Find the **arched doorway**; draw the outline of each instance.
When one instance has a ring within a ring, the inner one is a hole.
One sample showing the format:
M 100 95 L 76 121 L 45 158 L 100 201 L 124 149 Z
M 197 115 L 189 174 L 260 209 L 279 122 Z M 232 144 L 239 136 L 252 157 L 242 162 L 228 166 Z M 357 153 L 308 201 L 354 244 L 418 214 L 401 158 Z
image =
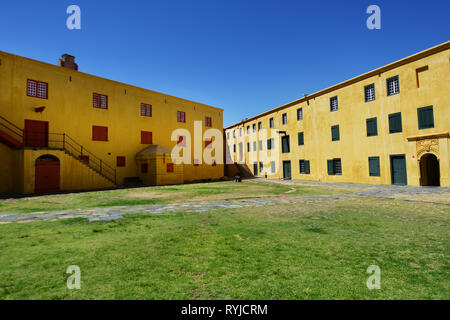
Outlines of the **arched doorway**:
M 54 156 L 50 155 L 44 155 L 36 159 L 35 174 L 35 193 L 49 193 L 58 192 L 60 189 L 60 162 L 58 158 Z
M 439 162 L 437 158 L 434 154 L 429 153 L 422 156 L 420 160 L 421 183 L 422 186 L 440 186 L 440 173 Z

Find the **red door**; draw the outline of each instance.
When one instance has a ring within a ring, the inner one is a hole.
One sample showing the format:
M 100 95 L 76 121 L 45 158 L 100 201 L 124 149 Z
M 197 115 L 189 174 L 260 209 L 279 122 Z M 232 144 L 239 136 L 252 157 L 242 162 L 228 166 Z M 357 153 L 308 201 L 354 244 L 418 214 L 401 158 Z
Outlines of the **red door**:
M 25 124 L 24 137 L 25 146 L 32 147 L 48 147 L 48 122 L 42 121 L 29 120 L 25 120 Z
M 60 189 L 60 164 L 58 160 L 44 159 L 45 160 L 36 159 L 35 180 L 35 193 L 49 193 L 58 192 Z

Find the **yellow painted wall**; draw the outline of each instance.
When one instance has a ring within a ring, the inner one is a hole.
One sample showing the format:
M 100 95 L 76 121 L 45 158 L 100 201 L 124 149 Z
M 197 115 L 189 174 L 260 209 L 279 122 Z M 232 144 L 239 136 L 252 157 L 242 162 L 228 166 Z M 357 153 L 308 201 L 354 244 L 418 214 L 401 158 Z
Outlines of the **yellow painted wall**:
M 1 143 L 0 144 L 0 192 L 5 194 L 10 193 L 19 193 L 21 190 L 21 178 L 24 174 L 20 172 L 19 168 L 22 161 L 21 156 L 20 150 L 12 149 Z
M 27 149 L 22 151 L 23 153 L 23 170 L 25 178 L 23 193 L 28 194 L 34 193 L 35 183 L 35 178 L 36 159 L 44 155 L 52 155 L 56 157 L 60 160 L 60 189 L 66 191 L 75 191 L 111 188 L 115 186 L 112 183 L 89 168 L 65 153 L 65 152 L 57 150 L 33 150 Z
M 141 130 L 153 132 L 153 143 L 172 149 L 177 142 L 171 141 L 171 132 L 178 128 L 184 128 L 190 131 L 193 140 L 194 138 L 194 120 L 203 122 L 203 132 L 210 128 L 205 127 L 205 116 L 212 117 L 212 128 L 223 130 L 223 113 L 221 109 L 128 85 L 79 72 L 2 52 L 0 52 L 0 115 L 22 128 L 24 128 L 24 119 L 49 121 L 49 133 L 66 133 L 98 157 L 116 169 L 116 156 L 126 156 L 126 167 L 117 168 L 118 183 L 122 183 L 125 177 L 138 177 L 135 155 L 149 145 L 141 145 Z M 223 175 L 223 165 L 213 166 L 202 164 L 198 167 L 185 164 L 184 173 L 185 181 L 204 179 L 220 179 Z M 26 96 L 27 79 L 47 82 L 49 87 L 48 100 Z M 92 125 L 108 126 L 108 142 L 92 141 Z M 108 95 L 108 110 L 93 108 L 93 92 Z M 140 103 L 152 104 L 152 117 L 144 117 L 140 115 Z M 177 123 L 177 111 L 186 111 L 186 123 Z M 46 106 L 44 113 L 36 113 L 33 108 Z M 76 188 L 81 190 L 81 184 Z
M 450 132 L 450 51 L 448 42 L 433 54 L 406 63 L 390 70 L 381 70 L 365 79 L 357 80 L 322 93 L 314 94 L 309 99 L 305 98 L 230 127 L 226 129 L 227 148 L 233 153 L 234 143 L 238 153 L 239 133 L 242 127 L 246 163 L 253 172 L 253 164 L 249 159 L 246 143 L 261 140 L 260 133 L 252 134 L 252 125 L 262 122 L 262 128 L 269 130 L 269 119 L 273 117 L 275 129 L 286 131 L 290 138 L 290 153 L 282 155 L 280 146 L 280 161 L 276 175 L 270 173 L 270 163 L 264 164 L 264 170 L 270 178 L 283 178 L 282 160 L 291 160 L 292 179 L 296 179 L 335 182 L 349 182 L 373 184 L 391 184 L 389 155 L 406 154 L 407 181 L 409 185 L 421 185 L 416 142 L 408 142 L 408 138 Z M 441 186 L 450 187 L 449 148 L 449 138 L 438 138 L 441 179 Z M 434 119 L 434 128 L 419 130 L 418 123 L 417 108 L 433 105 Z M 402 133 L 389 134 L 388 115 L 397 112 L 402 112 Z M 327 159 L 342 158 L 342 175 L 327 175 Z M 399 75 L 400 93 L 392 96 L 387 96 L 386 78 Z M 369 176 L 368 157 L 380 156 L 380 177 Z M 378 136 L 366 137 L 366 119 L 377 117 Z M 364 86 L 375 83 L 376 100 L 366 103 L 364 97 Z M 310 160 L 311 174 L 299 174 L 299 159 Z M 331 128 L 334 124 L 340 126 L 340 141 L 331 142 Z M 330 112 L 330 99 L 334 96 L 338 96 L 339 111 Z M 418 89 L 416 79 L 416 69 L 428 66 L 428 70 L 420 74 L 420 85 Z M 297 132 L 304 132 L 304 146 L 298 146 Z M 303 120 L 297 121 L 297 110 L 303 107 Z M 282 113 L 287 113 L 288 123 L 282 126 Z M 267 138 L 263 138 L 263 148 L 267 149 Z M 232 154 L 233 161 L 238 161 L 238 154 Z M 245 134 L 250 124 L 250 136 Z M 276 134 L 279 144 L 282 139 Z M 256 154 L 260 160 L 259 149 Z

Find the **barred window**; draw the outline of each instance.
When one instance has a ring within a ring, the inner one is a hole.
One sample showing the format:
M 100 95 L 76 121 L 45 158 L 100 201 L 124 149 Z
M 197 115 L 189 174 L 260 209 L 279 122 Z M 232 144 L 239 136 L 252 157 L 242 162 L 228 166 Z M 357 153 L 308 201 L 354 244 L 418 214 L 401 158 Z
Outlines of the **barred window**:
M 211 117 L 205 117 L 205 126 L 208 127 L 212 127 L 212 121 Z M 240 132 L 241 134 L 241 131 Z
M 303 120 L 303 110 L 304 109 L 300 108 L 298 109 L 297 110 L 297 119 L 298 121 Z
M 375 88 L 374 84 L 371 84 L 364 87 L 365 102 L 375 101 Z
M 185 123 L 186 121 L 186 117 L 185 112 L 179 111 L 177 111 L 177 122 L 181 122 Z
M 40 98 L 44 99 L 48 99 L 48 85 L 47 83 L 33 80 L 27 80 L 27 96 Z
M 388 78 L 387 81 L 387 95 L 389 96 L 394 95 L 399 93 L 399 77 L 397 76 L 393 76 L 395 77 Z
M 285 113 L 283 114 L 282 115 L 282 124 L 285 125 L 287 124 L 287 114 Z
M 153 117 L 152 116 L 152 106 L 148 104 L 142 103 L 141 104 L 141 116 Z
M 96 108 L 104 109 L 108 109 L 108 99 L 106 95 L 99 94 L 95 93 L 93 93 L 93 107 Z
M 331 112 L 339 110 L 338 109 L 338 98 L 336 95 L 335 97 L 331 97 L 330 100 L 330 110 Z

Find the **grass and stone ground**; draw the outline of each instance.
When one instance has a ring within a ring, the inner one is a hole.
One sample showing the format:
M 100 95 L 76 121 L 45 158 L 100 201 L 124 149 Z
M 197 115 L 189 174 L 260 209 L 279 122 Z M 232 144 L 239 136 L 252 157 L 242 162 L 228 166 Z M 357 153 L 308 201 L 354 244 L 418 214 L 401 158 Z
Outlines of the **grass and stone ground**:
M 36 215 L 36 210 L 49 212 L 53 210 L 98 208 L 117 205 L 122 206 L 120 220 L 91 222 L 83 218 L 71 218 L 48 221 L 35 220 L 31 223 L 7 223 L 0 226 L 0 299 L 314 299 L 450 299 L 449 235 L 450 207 L 445 201 L 446 189 L 425 192 L 444 193 L 435 203 L 427 203 L 414 192 L 409 199 L 402 190 L 398 191 L 407 201 L 388 199 L 394 192 L 371 191 L 362 187 L 303 184 L 292 182 L 282 184 L 254 180 L 236 184 L 226 182 L 170 187 L 146 188 L 98 192 L 85 204 L 82 199 L 89 194 L 71 194 L 29 198 L 21 205 L 22 199 L 1 201 L 0 211 Z M 68 265 L 78 265 L 81 269 L 81 290 L 69 290 L 66 286 Z M 381 290 L 368 290 L 366 270 L 371 264 L 381 267 Z M 188 211 L 182 206 L 192 201 L 199 204 L 247 201 L 255 205 L 208 206 L 206 210 Z M 131 212 L 135 207 L 171 206 L 174 210 L 162 210 L 153 213 Z M 151 201 L 151 193 L 159 203 L 125 203 L 116 201 Z

